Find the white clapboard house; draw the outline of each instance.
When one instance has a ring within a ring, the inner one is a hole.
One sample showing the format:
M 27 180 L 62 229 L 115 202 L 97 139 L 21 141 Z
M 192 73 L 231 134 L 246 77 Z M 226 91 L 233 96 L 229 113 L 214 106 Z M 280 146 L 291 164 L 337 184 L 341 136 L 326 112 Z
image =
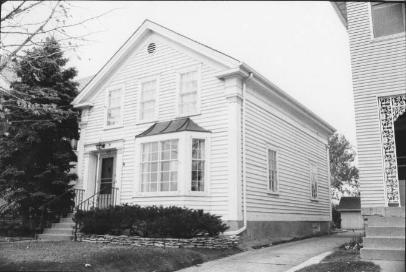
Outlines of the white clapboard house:
M 404 1 L 387 1 L 383 2 L 334 2 L 333 5 L 348 30 L 351 56 L 357 140 L 357 146 L 360 175 L 361 206 L 362 214 L 367 221 L 366 236 L 361 254 L 364 259 L 405 260 L 405 193 L 406 171 L 406 34 L 406 5 Z
M 103 206 L 114 198 L 114 204 L 163 205 L 174 205 L 203 210 L 220 216 L 230 227 L 229 234 L 244 233 L 249 239 L 301 236 L 327 231 L 331 217 L 329 189 L 329 170 L 328 137 L 335 131 L 331 126 L 245 63 L 148 20 L 146 20 L 87 84 L 73 102 L 74 107 L 81 110 L 80 135 L 78 146 L 78 172 L 79 178 L 76 188 L 84 190 L 83 200 L 97 196 L 96 205 Z

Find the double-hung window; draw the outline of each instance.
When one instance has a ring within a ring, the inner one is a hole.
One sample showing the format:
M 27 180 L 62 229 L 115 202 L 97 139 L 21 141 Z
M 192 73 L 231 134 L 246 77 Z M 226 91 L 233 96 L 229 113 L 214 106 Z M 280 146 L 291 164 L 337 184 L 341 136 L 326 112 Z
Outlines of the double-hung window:
M 177 191 L 178 171 L 178 139 L 169 140 L 152 142 L 142 144 L 141 167 L 141 192 L 154 192 Z
M 405 10 L 406 6 L 405 3 L 387 2 L 371 2 L 371 14 L 372 20 L 373 34 L 375 38 L 392 35 L 398 33 L 405 32 Z
M 155 79 L 148 79 L 150 80 L 145 80 L 141 81 L 140 86 L 141 92 L 140 90 L 139 117 L 139 121 L 149 121 L 153 120 L 157 118 L 157 105 L 158 81 Z
M 316 199 L 318 198 L 318 166 L 312 163 L 310 165 L 310 183 L 311 195 L 311 199 L 315 200 Z
M 112 127 L 117 126 L 121 123 L 122 113 L 122 88 L 115 88 L 113 89 L 109 89 L 108 92 L 107 102 L 106 123 L 106 127 Z
M 277 165 L 277 152 L 273 150 L 268 148 L 267 151 L 267 158 L 268 166 L 267 164 L 268 174 L 268 190 L 273 193 L 277 193 L 279 185 L 278 184 Z
M 205 140 L 203 139 L 192 139 L 192 153 L 191 184 L 191 191 L 204 191 L 205 171 Z
M 179 73 L 179 87 L 178 108 L 178 112 L 180 116 L 184 116 L 191 115 L 195 114 L 199 112 L 199 84 L 200 70 L 197 68 Z

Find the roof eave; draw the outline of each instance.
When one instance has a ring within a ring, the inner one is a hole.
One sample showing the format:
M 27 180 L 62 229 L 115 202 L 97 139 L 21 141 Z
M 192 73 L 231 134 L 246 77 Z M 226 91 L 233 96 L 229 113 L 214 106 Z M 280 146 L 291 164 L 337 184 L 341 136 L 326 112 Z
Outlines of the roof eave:
M 245 63 L 241 63 L 239 66 L 222 72 L 216 75 L 220 79 L 224 79 L 229 77 L 238 76 L 243 78 L 247 78 L 251 72 L 253 74 L 252 79 L 256 80 L 269 89 L 273 91 L 279 95 L 283 99 L 301 110 L 304 113 L 311 119 L 315 121 L 318 124 L 325 129 L 328 134 L 333 134 L 336 130 L 335 128 L 322 119 L 317 115 L 294 98 L 281 89 L 276 85 L 270 81 L 251 67 Z

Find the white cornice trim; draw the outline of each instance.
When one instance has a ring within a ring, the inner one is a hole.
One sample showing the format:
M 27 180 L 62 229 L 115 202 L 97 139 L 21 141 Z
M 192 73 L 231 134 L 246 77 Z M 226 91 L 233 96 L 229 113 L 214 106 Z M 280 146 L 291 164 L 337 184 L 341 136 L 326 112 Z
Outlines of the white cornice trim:
M 239 61 L 225 54 L 191 39 L 151 21 L 145 20 L 130 37 L 88 83 L 74 100 L 72 103 L 74 105 L 79 104 L 95 90 L 97 85 L 110 73 L 123 58 L 126 55 L 130 48 L 134 47 L 137 42 L 142 40 L 147 35 L 153 32 L 157 33 L 199 53 L 224 65 L 227 67 L 234 67 L 238 65 Z
M 72 107 L 79 109 L 81 109 L 90 108 L 94 106 L 93 103 L 87 102 L 84 103 L 76 104 Z
M 242 62 L 239 66 L 222 72 L 216 75 L 220 79 L 224 79 L 232 77 L 239 77 L 246 78 L 251 72 L 253 75 L 251 81 L 256 83 L 262 86 L 270 92 L 274 93 L 289 105 L 291 105 L 297 111 L 305 116 L 309 119 L 317 124 L 325 130 L 328 134 L 332 134 L 337 130 L 294 98 L 281 89 L 262 75 L 246 64 Z

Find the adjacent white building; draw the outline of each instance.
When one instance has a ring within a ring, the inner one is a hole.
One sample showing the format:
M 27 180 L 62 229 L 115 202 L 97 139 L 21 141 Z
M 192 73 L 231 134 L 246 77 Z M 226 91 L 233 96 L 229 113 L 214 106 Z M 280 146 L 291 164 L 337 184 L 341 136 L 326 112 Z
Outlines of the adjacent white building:
M 153 22 L 146 20 L 83 89 L 73 102 L 74 107 L 81 110 L 80 135 L 78 146 L 78 183 L 75 187 L 85 189 L 85 198 L 99 192 L 103 195 L 114 194 L 117 204 L 126 203 L 144 205 L 174 205 L 203 210 L 221 216 L 230 226 L 230 233 L 243 233 L 249 239 L 292 237 L 327 231 L 331 217 L 329 182 L 328 137 L 335 131 L 331 126 L 246 64 L 236 59 L 186 37 Z

